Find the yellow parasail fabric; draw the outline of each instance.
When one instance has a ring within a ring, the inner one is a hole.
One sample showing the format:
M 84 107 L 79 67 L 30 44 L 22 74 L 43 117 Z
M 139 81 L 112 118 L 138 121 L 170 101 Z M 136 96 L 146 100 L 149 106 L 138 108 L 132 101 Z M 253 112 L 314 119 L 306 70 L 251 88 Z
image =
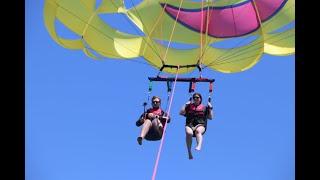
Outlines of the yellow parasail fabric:
M 130 9 L 126 8 L 123 0 L 46 0 L 44 8 L 44 22 L 50 36 L 61 46 L 71 49 L 83 50 L 86 55 L 94 59 L 111 58 L 122 60 L 128 60 L 142 56 L 149 64 L 159 69 L 165 64 L 179 66 L 199 64 L 217 71 L 225 73 L 234 73 L 244 71 L 254 66 L 264 53 L 280 56 L 295 54 L 295 28 L 280 30 L 285 26 L 295 21 L 295 0 L 205 0 L 201 3 L 190 0 L 145 0 Z M 145 35 L 135 35 L 123 32 L 112 27 L 99 16 L 105 14 L 123 14 Z M 67 28 L 79 36 L 79 39 L 68 39 L 60 37 L 56 31 L 56 21 L 60 21 Z M 244 44 L 239 43 L 232 47 L 220 47 L 216 44 L 239 38 L 247 39 L 255 37 L 250 43 Z M 180 68 L 179 73 L 185 73 L 193 71 L 196 67 Z M 175 69 L 166 68 L 162 70 L 169 73 L 176 73 Z M 193 47 L 189 48 L 179 48 L 178 43 Z M 251 24 L 245 21 L 251 19 Z

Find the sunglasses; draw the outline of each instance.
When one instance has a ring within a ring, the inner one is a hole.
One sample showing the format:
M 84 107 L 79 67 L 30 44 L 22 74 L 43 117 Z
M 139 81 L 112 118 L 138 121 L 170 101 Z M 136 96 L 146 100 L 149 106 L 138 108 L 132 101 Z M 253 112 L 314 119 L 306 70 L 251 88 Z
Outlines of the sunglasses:
M 153 101 L 152 103 L 157 104 L 155 103 L 160 103 L 160 101 Z
M 195 97 L 192 98 L 194 99 L 199 99 L 200 97 L 199 96 L 195 96 Z

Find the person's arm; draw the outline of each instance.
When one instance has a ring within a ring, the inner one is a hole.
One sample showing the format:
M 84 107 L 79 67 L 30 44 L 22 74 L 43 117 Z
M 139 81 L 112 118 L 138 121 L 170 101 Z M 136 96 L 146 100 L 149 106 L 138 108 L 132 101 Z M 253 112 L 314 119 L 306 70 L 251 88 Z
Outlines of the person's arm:
M 208 104 L 206 108 L 207 112 L 207 119 L 208 119 L 212 120 L 213 116 L 213 107 L 209 101 Z
M 147 113 L 147 117 L 148 119 L 152 119 L 156 118 L 156 115 L 152 113 Z
M 186 108 L 188 104 L 189 106 L 190 102 L 189 100 L 188 102 L 183 105 L 179 113 L 180 115 L 185 116 L 186 116 Z
M 150 109 L 146 109 L 148 110 L 143 113 L 142 114 L 138 120 L 137 122 L 136 120 L 136 126 L 138 126 L 138 127 L 142 125 L 145 121 L 145 119 L 147 119 L 149 115 L 150 114 L 153 114 L 151 113 L 150 112 Z
M 186 115 L 185 106 L 183 106 L 180 111 L 179 113 L 180 115 L 185 116 Z
M 162 117 L 161 118 L 162 121 L 167 121 L 167 123 L 169 123 L 171 119 L 169 115 L 168 117 L 168 114 L 165 112 L 164 112 Z M 167 119 L 169 120 L 166 120 Z
M 136 126 L 139 127 L 140 126 L 144 123 L 145 117 L 144 118 L 145 114 L 144 112 L 136 122 Z

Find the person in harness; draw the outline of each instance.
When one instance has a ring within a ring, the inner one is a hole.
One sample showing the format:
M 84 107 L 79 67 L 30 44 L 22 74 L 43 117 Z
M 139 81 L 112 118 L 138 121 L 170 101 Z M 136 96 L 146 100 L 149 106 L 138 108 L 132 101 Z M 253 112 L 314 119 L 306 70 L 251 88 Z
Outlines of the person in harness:
M 141 130 L 140 135 L 137 139 L 138 144 L 142 146 L 142 140 L 145 139 L 151 141 L 156 141 L 162 139 L 163 129 L 166 124 L 166 120 L 169 124 L 170 120 L 170 116 L 169 118 L 166 113 L 161 109 L 161 101 L 160 97 L 156 96 L 152 96 L 152 108 L 150 108 L 140 116 L 140 117 L 136 122 L 136 126 L 139 126 L 138 127 L 142 126 Z
M 206 106 L 202 104 L 202 97 L 200 93 L 194 93 L 192 98 L 193 102 L 188 101 L 181 109 L 179 114 L 185 116 L 186 118 L 185 128 L 186 136 L 186 142 L 188 153 L 189 159 L 193 159 L 192 153 L 191 151 L 192 141 L 192 137 L 196 137 L 197 145 L 195 148 L 197 151 L 201 150 L 202 143 L 203 139 L 203 134 L 205 133 L 207 124 L 207 119 L 212 119 L 213 115 L 212 110 L 212 106 L 210 102 L 209 101 L 207 106 Z

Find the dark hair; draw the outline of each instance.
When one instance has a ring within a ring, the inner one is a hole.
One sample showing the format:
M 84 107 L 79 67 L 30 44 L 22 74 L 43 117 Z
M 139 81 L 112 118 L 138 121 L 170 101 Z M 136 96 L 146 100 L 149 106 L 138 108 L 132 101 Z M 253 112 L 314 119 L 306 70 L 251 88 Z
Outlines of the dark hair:
M 200 105 L 202 102 L 202 97 L 200 93 L 194 93 L 192 97 L 193 97 L 197 95 L 200 97 Z
M 160 104 L 161 102 L 161 98 L 157 96 L 153 96 L 152 99 L 153 102 L 155 98 L 156 99 L 159 99 Z

